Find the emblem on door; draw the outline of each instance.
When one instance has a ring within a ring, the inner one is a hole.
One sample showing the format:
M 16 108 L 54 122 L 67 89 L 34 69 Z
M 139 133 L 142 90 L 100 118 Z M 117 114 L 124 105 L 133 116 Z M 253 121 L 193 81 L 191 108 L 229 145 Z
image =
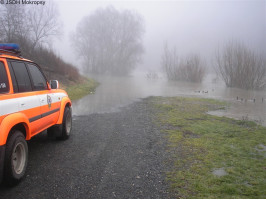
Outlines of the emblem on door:
M 52 100 L 51 96 L 47 95 L 47 99 L 48 107 L 51 108 Z

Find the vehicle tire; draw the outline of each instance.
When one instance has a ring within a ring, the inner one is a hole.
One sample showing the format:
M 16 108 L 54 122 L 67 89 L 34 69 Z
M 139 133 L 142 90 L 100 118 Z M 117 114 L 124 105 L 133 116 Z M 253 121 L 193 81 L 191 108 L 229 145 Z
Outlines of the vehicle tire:
M 28 158 L 28 148 L 27 143 L 23 134 L 21 131 L 17 130 L 13 131 L 8 139 L 6 146 L 5 156 L 4 167 L 4 183 L 9 186 L 13 186 L 17 184 L 24 178 L 26 169 L 27 168 Z
M 60 135 L 56 138 L 60 140 L 64 140 L 68 139 L 71 133 L 72 129 L 72 112 L 70 107 L 65 107 L 63 119 L 63 123 L 62 123 Z

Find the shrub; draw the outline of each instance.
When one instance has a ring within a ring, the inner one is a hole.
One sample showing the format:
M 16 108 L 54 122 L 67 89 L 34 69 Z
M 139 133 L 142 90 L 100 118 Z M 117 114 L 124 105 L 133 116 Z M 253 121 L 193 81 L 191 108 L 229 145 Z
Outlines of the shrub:
M 232 42 L 228 42 L 222 51 L 218 51 L 216 55 L 216 66 L 217 72 L 221 77 L 224 81 L 227 87 L 236 87 L 244 89 L 261 89 L 265 87 L 266 83 L 266 64 L 264 60 L 259 56 L 249 49 L 244 45 L 238 42 Z
M 186 59 L 180 59 L 177 55 L 176 50 L 170 51 L 166 44 L 164 51 L 164 53 L 162 57 L 162 67 L 167 76 L 168 80 L 182 81 L 195 82 L 202 82 L 203 79 L 206 73 L 205 66 L 204 68 L 203 62 L 199 55 L 195 54 L 188 55 Z

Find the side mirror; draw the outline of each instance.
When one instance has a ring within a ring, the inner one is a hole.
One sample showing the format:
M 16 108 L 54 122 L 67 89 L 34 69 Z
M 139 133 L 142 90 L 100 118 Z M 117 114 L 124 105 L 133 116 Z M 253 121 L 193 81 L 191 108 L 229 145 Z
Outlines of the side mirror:
M 50 80 L 50 83 L 51 89 L 58 89 L 59 87 L 59 82 L 56 80 Z

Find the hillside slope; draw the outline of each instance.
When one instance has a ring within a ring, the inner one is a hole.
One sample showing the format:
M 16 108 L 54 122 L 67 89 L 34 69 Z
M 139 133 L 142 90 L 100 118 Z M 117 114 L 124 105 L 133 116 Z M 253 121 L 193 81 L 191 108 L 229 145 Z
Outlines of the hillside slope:
M 46 76 L 48 80 L 59 80 L 59 86 L 67 91 L 71 99 L 71 100 L 75 100 L 93 92 L 98 84 L 97 82 L 81 75 L 78 70 L 75 66 L 71 64 L 66 62 L 61 58 L 55 54 L 52 50 L 48 50 L 45 48 L 40 47 L 31 53 L 27 51 L 22 49 L 22 53 L 23 57 L 27 58 L 37 63 L 42 69 Z

